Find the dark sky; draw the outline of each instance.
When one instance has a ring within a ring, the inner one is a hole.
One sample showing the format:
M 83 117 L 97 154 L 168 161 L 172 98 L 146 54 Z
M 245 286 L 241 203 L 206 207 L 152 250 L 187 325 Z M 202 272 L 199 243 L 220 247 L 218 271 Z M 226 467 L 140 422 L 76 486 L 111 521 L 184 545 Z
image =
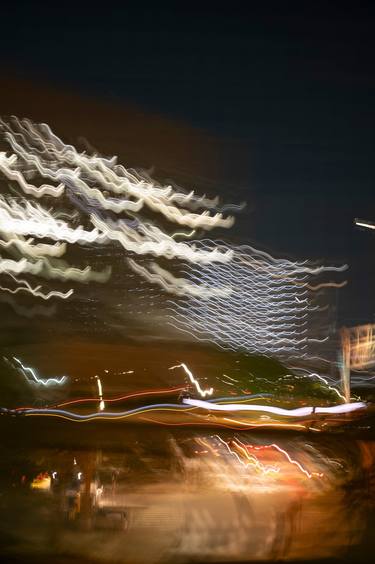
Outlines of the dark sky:
M 222 155 L 222 185 L 217 191 L 227 200 L 249 202 L 248 210 L 238 221 L 236 235 L 272 251 L 293 257 L 350 263 L 349 287 L 340 294 L 340 317 L 344 323 L 373 321 L 375 311 L 375 233 L 353 227 L 354 216 L 375 221 L 374 168 L 375 75 L 374 56 L 375 51 L 374 12 L 366 3 L 358 3 L 349 11 L 343 11 L 339 3 L 330 2 L 328 7 L 291 8 L 285 1 L 246 11 L 190 10 L 186 7 L 177 12 L 128 8 L 124 3 L 120 9 L 102 4 L 78 11 L 72 3 L 51 3 L 48 8 L 19 3 L 2 12 L 1 42 L 2 74 L 39 81 L 118 104 L 133 104 L 202 129 L 239 146 L 238 154 Z

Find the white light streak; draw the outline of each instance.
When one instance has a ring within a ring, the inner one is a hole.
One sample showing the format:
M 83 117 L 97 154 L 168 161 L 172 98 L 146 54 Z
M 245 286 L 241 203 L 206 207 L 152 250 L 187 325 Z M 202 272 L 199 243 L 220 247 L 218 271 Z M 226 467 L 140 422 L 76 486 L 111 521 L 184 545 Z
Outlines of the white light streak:
M 341 272 L 347 267 L 310 267 L 307 262 L 294 262 L 283 259 L 275 259 L 268 254 L 248 246 L 232 247 L 233 259 L 226 263 L 202 265 L 190 264 L 184 265 L 182 272 L 187 283 L 205 289 L 205 296 L 186 292 L 188 299 L 184 300 L 171 299 L 168 303 L 170 309 L 169 322 L 173 327 L 188 334 L 201 341 L 213 342 L 224 349 L 245 351 L 254 354 L 260 354 L 304 357 L 309 356 L 315 343 L 323 343 L 329 340 L 328 335 L 319 336 L 311 335 L 310 326 L 311 319 L 319 319 L 319 308 L 313 305 L 313 296 L 309 282 L 312 276 L 321 275 L 325 272 Z M 209 248 L 213 243 L 208 240 L 194 242 L 199 249 Z M 222 250 L 229 248 L 223 243 Z M 149 281 L 157 281 L 148 276 Z M 321 283 L 327 286 L 331 283 Z
M 199 400 L 188 398 L 184 398 L 182 400 L 184 404 L 193 406 L 208 410 L 234 412 L 240 411 L 247 412 L 247 411 L 271 413 L 277 415 L 291 417 L 306 417 L 311 415 L 320 413 L 325 414 L 342 414 L 352 412 L 366 407 L 365 402 L 357 402 L 328 407 L 306 407 L 291 409 L 285 409 L 271 406 L 254 404 L 250 405 L 246 404 L 227 404 L 223 405 L 209 402 L 203 400 Z
M 60 257 L 67 249 L 67 244 L 100 245 L 115 241 L 126 251 L 139 255 L 148 255 L 170 259 L 176 258 L 196 263 L 226 262 L 232 259 L 232 249 L 219 249 L 214 245 L 209 248 L 198 248 L 190 242 L 176 241 L 177 236 L 188 240 L 197 229 L 210 230 L 217 227 L 230 228 L 235 220 L 219 211 L 218 200 L 196 195 L 194 191 L 185 193 L 171 186 L 161 186 L 146 174 L 129 170 L 118 164 L 116 157 L 107 158 L 78 152 L 72 145 L 68 145 L 56 136 L 46 124 L 37 124 L 14 117 L 8 121 L 0 120 L 0 131 L 11 149 L 12 154 L 0 153 L 0 173 L 11 183 L 10 190 L 38 198 L 53 197 L 54 203 L 62 201 L 65 209 L 49 209 L 35 202 L 8 196 L 0 198 L 0 247 L 9 252 L 17 251 L 15 260 L 0 257 L 0 272 L 16 274 L 25 273 L 54 279 L 105 282 L 110 276 L 110 268 L 98 274 L 89 266 L 83 269 L 76 269 L 61 262 L 49 262 L 47 256 Z M 175 283 L 178 294 L 187 290 L 196 291 L 195 286 L 188 283 L 184 286 L 178 278 L 167 275 L 165 270 L 156 272 L 136 269 L 133 264 L 133 269 L 142 276 L 156 276 L 152 282 L 161 283 L 170 291 Z M 192 228 L 191 233 L 177 232 L 171 235 L 149 220 L 145 221 L 139 215 L 145 208 L 171 223 Z M 34 238 L 54 240 L 55 244 L 34 242 Z M 120 214 L 127 217 L 115 220 L 112 214 Z M 40 177 L 45 183 L 40 185 Z M 229 205 L 226 209 L 237 207 Z
M 99 410 L 102 411 L 105 409 L 105 403 L 103 399 L 103 395 L 102 384 L 100 378 L 97 376 L 95 377 L 97 381 L 99 400 L 100 400 L 99 405 Z
M 208 287 L 203 284 L 194 284 L 190 283 L 185 279 L 175 277 L 169 272 L 159 266 L 155 263 L 151 263 L 150 270 L 138 264 L 132 259 L 128 259 L 128 263 L 132 270 L 144 278 L 151 283 L 157 284 L 167 292 L 179 296 L 193 296 L 205 299 L 215 296 L 228 297 L 231 293 L 233 288 L 227 287 L 220 287 L 216 288 L 212 287 Z
M 46 294 L 40 291 L 41 286 L 39 286 L 32 288 L 30 284 L 25 280 L 20 280 L 10 274 L 10 275 L 17 283 L 25 285 L 23 286 L 19 286 L 14 289 L 7 288 L 0 285 L 0 290 L 13 294 L 16 294 L 20 292 L 24 292 L 32 294 L 35 297 L 39 297 L 45 300 L 48 300 L 54 297 L 57 297 L 63 299 L 67 299 L 73 294 L 74 290 L 72 289 L 68 290 L 67 292 L 51 291 Z
M 183 363 L 180 364 L 175 366 L 170 367 L 169 370 L 173 370 L 177 368 L 183 368 L 183 369 L 189 378 L 191 382 L 196 388 L 199 394 L 203 397 L 207 396 L 212 395 L 214 391 L 212 387 L 208 389 L 204 390 L 201 387 L 198 381 L 193 375 L 189 368 Z
M 355 219 L 354 221 L 357 226 L 359 226 L 367 228 L 373 230 L 375 230 L 375 224 L 373 224 L 373 223 L 358 219 Z
M 26 377 L 26 372 L 32 375 L 32 380 L 35 384 L 42 385 L 48 387 L 48 386 L 61 385 L 67 381 L 67 377 L 63 376 L 59 378 L 54 378 L 42 379 L 38 377 L 34 369 L 30 367 L 24 366 L 18 358 L 14 357 L 13 358 L 18 364 L 21 368 L 28 382 L 30 379 Z

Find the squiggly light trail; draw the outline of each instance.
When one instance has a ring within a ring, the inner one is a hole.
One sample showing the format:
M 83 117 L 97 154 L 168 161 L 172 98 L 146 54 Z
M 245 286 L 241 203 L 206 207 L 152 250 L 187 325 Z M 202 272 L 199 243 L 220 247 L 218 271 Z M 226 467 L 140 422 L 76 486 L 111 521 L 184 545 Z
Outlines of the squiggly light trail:
M 167 292 L 179 296 L 189 296 L 189 295 L 205 299 L 214 296 L 220 296 L 224 298 L 230 295 L 232 291 L 232 287 L 208 287 L 203 284 L 198 285 L 189 282 L 183 278 L 178 278 L 159 266 L 155 263 L 151 263 L 150 270 L 138 264 L 132 259 L 128 259 L 128 263 L 132 270 L 141 276 L 142 276 L 151 283 L 155 283 L 162 287 Z
M 314 477 L 314 476 L 318 477 L 322 477 L 325 475 L 322 473 L 313 472 L 311 473 L 307 470 L 296 460 L 292 459 L 288 452 L 275 443 L 268 445 L 264 445 L 258 446 L 249 444 L 245 444 L 241 443 L 245 449 L 260 451 L 270 449 L 274 449 L 281 453 L 290 463 L 294 465 L 304 474 L 310 479 Z
M 313 305 L 313 296 L 309 282 L 312 276 L 317 276 L 327 272 L 341 273 L 347 267 L 314 267 L 306 262 L 294 262 L 282 259 L 276 259 L 265 253 L 248 246 L 233 247 L 233 258 L 229 263 L 197 266 L 192 264 L 183 267 L 183 273 L 186 280 L 198 287 L 206 289 L 206 299 L 187 291 L 188 300 L 169 300 L 169 319 L 172 326 L 195 337 L 199 340 L 213 342 L 223 348 L 234 350 L 241 349 L 254 354 L 307 356 L 314 341 L 324 342 L 329 335 L 315 337 L 310 330 L 310 323 L 315 318 L 319 318 L 319 307 Z M 210 288 L 232 289 L 225 295 L 219 293 L 210 295 Z M 212 242 L 207 241 L 195 242 L 197 246 L 209 246 Z M 322 282 L 319 287 L 332 285 Z M 163 285 L 164 281 L 160 279 L 158 284 Z
M 7 234 L 3 232 L 3 237 L 7 239 L 6 241 L 0 241 L 0 246 L 7 250 L 11 248 L 12 246 L 16 248 L 23 254 L 36 258 L 47 256 L 61 257 L 66 251 L 66 243 L 45 244 L 41 243 L 34 243 L 33 237 L 26 240 L 21 236 L 13 234 L 12 236 L 7 236 Z
M 59 378 L 52 378 L 42 379 L 37 376 L 35 370 L 22 364 L 22 362 L 18 358 L 14 357 L 13 358 L 20 367 L 25 377 L 29 381 L 30 379 L 26 376 L 26 372 L 32 375 L 32 380 L 35 384 L 46 386 L 46 387 L 56 385 L 62 385 L 67 381 L 67 377 L 63 376 Z
M 111 269 L 109 266 L 101 272 L 93 271 L 89 265 L 83 269 L 72 267 L 59 267 L 53 266 L 45 257 L 34 262 L 24 259 L 17 261 L 10 259 L 6 259 L 0 260 L 0 273 L 15 274 L 26 273 L 54 279 L 64 280 L 74 280 L 80 282 L 86 282 L 90 280 L 94 280 L 98 282 L 107 282 L 111 273 Z
M 52 409 L 48 408 L 42 409 L 33 408 L 17 412 L 27 416 L 35 415 L 46 416 L 55 416 L 74 421 L 85 421 L 107 419 L 122 419 L 146 412 L 153 411 L 180 411 L 185 412 L 194 409 L 182 405 L 163 403 L 144 406 L 121 412 L 112 412 L 102 411 L 90 413 L 84 415 L 60 409 Z
M 49 300 L 53 297 L 58 297 L 62 299 L 67 299 L 73 294 L 74 290 L 71 289 L 65 293 L 57 291 L 51 291 L 47 293 L 44 293 L 40 291 L 41 286 L 39 286 L 32 288 L 30 284 L 25 280 L 20 280 L 15 277 L 10 275 L 20 286 L 14 289 L 6 287 L 0 286 L 0 290 L 13 294 L 16 294 L 20 292 L 25 292 L 31 294 L 35 297 L 39 297 L 45 300 Z
M 118 397 L 110 398 L 102 398 L 105 403 L 122 402 L 129 399 L 137 398 L 145 396 L 154 395 L 176 394 L 178 392 L 185 390 L 185 387 L 173 387 L 175 388 L 159 389 L 155 389 L 140 391 L 135 392 L 124 395 Z M 59 408 L 64 407 L 68 405 L 75 405 L 80 404 L 93 403 L 98 401 L 97 397 L 88 398 L 86 397 L 68 400 L 54 405 L 54 406 Z M 29 406 L 23 406 L 21 407 L 17 407 L 15 411 L 24 411 L 28 409 L 33 409 Z
M 279 468 L 272 466 L 265 466 L 258 460 L 256 456 L 249 456 L 246 450 L 238 439 L 238 444 L 236 441 L 232 441 L 232 442 L 244 456 L 245 460 L 242 459 L 235 450 L 232 449 L 228 442 L 224 441 L 222 438 L 217 435 L 215 436 L 225 447 L 230 454 L 236 458 L 239 463 L 245 467 L 250 465 L 261 471 L 265 475 L 272 473 L 275 474 L 281 470 Z
M 26 181 L 21 171 L 12 169 L 11 167 L 17 164 L 17 156 L 13 155 L 8 158 L 4 152 L 0 152 L 0 170 L 8 179 L 16 181 L 25 193 L 39 198 L 47 195 L 55 197 L 60 197 L 64 191 L 64 187 L 63 183 L 56 187 L 44 184 L 37 188 Z
M 201 387 L 198 381 L 194 376 L 188 367 L 183 363 L 181 363 L 181 364 L 170 367 L 169 370 L 173 370 L 177 368 L 183 368 L 188 377 L 191 382 L 196 388 L 199 394 L 203 397 L 207 396 L 208 395 L 212 395 L 214 391 L 212 387 L 208 389 L 204 390 Z
M 171 186 L 161 186 L 144 173 L 138 173 L 118 164 L 116 157 L 109 158 L 81 153 L 57 137 L 46 124 L 36 125 L 29 121 L 13 118 L 8 121 L 0 120 L 0 129 L 12 152 L 11 156 L 0 152 L 0 172 L 20 191 L 28 196 L 52 199 L 54 207 L 64 195 L 64 209 L 56 209 L 25 199 L 7 196 L 0 199 L 0 247 L 13 258 L 0 257 L 0 273 L 16 275 L 23 273 L 54 280 L 105 283 L 111 275 L 110 267 L 98 273 L 89 266 L 78 269 L 57 258 L 64 254 L 68 245 L 78 244 L 99 246 L 113 242 L 140 259 L 127 258 L 130 268 L 139 276 L 167 292 L 187 299 L 170 302 L 169 324 L 199 339 L 213 341 L 221 347 L 260 354 L 281 354 L 305 356 L 315 336 L 309 333 L 309 321 L 317 309 L 311 302 L 311 278 L 329 271 L 340 272 L 346 267 L 326 267 L 274 258 L 264 252 L 248 247 L 232 247 L 212 241 L 175 241 L 177 235 L 188 239 L 196 229 L 210 230 L 216 227 L 230 228 L 234 217 L 224 217 L 222 211 L 218 212 L 218 200 L 198 196 L 192 191 L 184 193 Z M 144 255 L 184 261 L 180 272 L 185 278 L 174 275 L 155 262 L 138 264 Z M 141 215 L 144 209 L 172 225 L 193 229 L 191 233 L 169 233 Z M 49 297 L 70 298 L 71 289 L 67 292 L 50 291 Z M 20 294 L 31 288 L 21 284 L 18 289 L 2 288 L 9 293 Z M 319 281 L 316 287 L 337 286 L 341 283 Z M 38 239 L 54 240 L 55 244 L 41 243 Z M 40 298 L 39 289 L 34 289 L 33 294 Z M 38 240 L 24 239 L 30 235 Z
M 331 381 L 332 384 L 337 382 L 330 380 L 329 380 L 328 376 L 324 377 L 319 374 L 315 372 L 311 372 L 308 370 L 300 367 L 294 366 L 289 367 L 294 370 L 293 379 L 305 378 L 312 379 L 316 378 L 324 384 L 331 391 L 338 395 L 341 399 L 345 401 L 345 396 L 334 386 L 329 383 Z M 298 373 L 300 372 L 304 373 L 301 377 Z
M 58 417 L 73 421 L 112 420 L 119 420 L 149 412 L 175 412 L 188 413 L 198 408 L 204 407 L 204 404 L 214 411 L 218 407 L 225 412 L 247 411 L 250 406 L 238 406 L 232 405 L 220 406 L 200 400 L 184 400 L 185 405 L 177 404 L 164 403 L 148 405 L 139 407 L 125 411 L 117 412 L 110 412 L 102 411 L 85 414 L 81 414 L 56 408 L 27 408 L 23 410 L 12 410 L 1 408 L 2 412 L 11 414 L 16 413 L 26 416 L 49 416 Z M 315 408 L 302 408 L 306 411 L 296 410 L 281 410 L 278 408 L 273 408 L 276 415 L 283 415 L 284 417 L 303 418 L 309 415 L 318 414 L 338 414 L 351 412 L 365 407 L 365 403 L 359 402 L 355 404 L 347 404 L 339 406 Z M 234 420 L 228 417 L 223 420 L 232 422 L 239 426 L 250 427 L 265 427 L 296 428 L 305 429 L 304 425 L 300 423 L 295 424 L 275 422 L 261 423 Z M 266 411 L 270 412 L 272 408 L 268 406 L 255 406 L 257 411 Z M 183 425 L 188 423 L 176 423 Z
M 13 118 L 7 121 L 0 119 L 0 131 L 12 150 L 13 154 L 0 153 L 0 173 L 13 184 L 11 190 L 17 189 L 28 197 L 43 198 L 52 198 L 55 206 L 64 195 L 64 207 L 69 200 L 71 207 L 54 211 L 32 201 L 8 196 L 0 196 L 0 237 L 0 247 L 7 253 L 16 253 L 16 260 L 0 257 L 0 272 L 18 274 L 22 272 L 34 275 L 65 280 L 106 282 L 110 275 L 110 268 L 98 274 L 88 266 L 82 270 L 70 267 L 61 261 L 49 262 L 47 256 L 59 257 L 66 252 L 66 244 L 83 244 L 100 245 L 114 241 L 123 247 L 126 252 L 170 259 L 176 258 L 205 264 L 217 261 L 224 262 L 231 260 L 233 252 L 229 249 L 219 250 L 214 246 L 208 249 L 199 249 L 190 243 L 174 240 L 177 235 L 188 238 L 198 229 L 210 230 L 217 227 L 231 227 L 234 221 L 233 216 L 224 217 L 223 212 L 216 212 L 219 200 L 198 196 L 192 191 L 184 193 L 170 186 L 160 186 L 146 174 L 128 170 L 117 162 L 116 157 L 108 158 L 80 153 L 71 145 L 64 144 L 45 123 L 37 125 L 25 119 Z M 151 219 L 144 220 L 140 214 L 144 208 L 171 223 L 192 228 L 192 234 L 177 233 L 170 235 L 156 226 Z M 57 242 L 52 245 L 23 239 L 26 235 L 40 239 L 47 238 Z M 127 214 L 128 219 L 113 220 L 113 214 Z M 80 225 L 73 227 L 69 223 L 73 219 L 82 221 Z M 177 280 L 172 276 L 168 282 L 171 287 Z M 12 293 L 24 292 L 25 288 L 21 287 Z M 51 292 L 50 297 L 63 297 Z M 39 184 L 40 177 L 47 183 Z M 69 292 L 63 295 L 69 297 Z

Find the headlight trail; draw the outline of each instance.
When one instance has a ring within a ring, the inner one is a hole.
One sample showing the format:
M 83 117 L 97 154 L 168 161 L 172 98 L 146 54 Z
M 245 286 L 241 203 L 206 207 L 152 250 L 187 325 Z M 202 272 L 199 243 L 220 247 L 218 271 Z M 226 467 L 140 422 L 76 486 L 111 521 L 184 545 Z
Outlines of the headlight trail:
M 247 429 L 258 428 L 284 429 L 295 429 L 302 430 L 306 431 L 307 429 L 306 425 L 299 423 L 283 423 L 275 422 L 265 423 L 240 421 L 229 417 L 225 417 L 224 420 L 235 424 Z M 314 429 L 310 424 L 307 430 L 314 430 L 318 432 L 321 431 L 318 429 Z
M 140 420 L 159 425 L 167 427 L 202 427 L 202 421 L 188 422 L 181 422 L 161 421 L 155 418 L 151 418 L 142 416 Z M 214 421 L 210 420 L 210 426 L 239 431 L 247 431 L 248 427 L 240 422 L 236 420 L 234 425 L 229 425 L 218 421 Z M 300 430 L 306 430 L 306 427 L 302 425 L 299 425 Z M 288 427 L 296 427 L 296 425 L 289 426 Z
M 271 413 L 277 415 L 289 417 L 306 417 L 315 414 L 340 414 L 349 413 L 366 407 L 366 403 L 362 402 L 355 402 L 348 404 L 339 405 L 327 407 L 306 407 L 290 409 L 285 409 L 277 407 L 262 405 L 227 404 L 223 405 L 207 401 L 188 398 L 183 398 L 183 404 L 198 407 L 207 410 L 218 411 L 235 412 L 239 411 L 244 412 L 250 411 L 255 412 L 260 412 Z
M 274 397 L 274 394 L 268 393 L 261 393 L 257 394 L 243 395 L 237 396 L 233 396 L 223 397 L 212 399 L 205 400 L 210 403 L 224 403 L 228 402 L 231 403 L 235 400 L 243 402 L 252 401 L 255 399 L 270 397 Z
M 330 407 L 309 407 L 293 409 L 284 409 L 268 406 L 254 405 L 256 406 L 230 404 L 224 405 L 214 404 L 200 400 L 183 399 L 183 405 L 163 403 L 147 405 L 120 412 L 112 412 L 102 411 L 86 414 L 81 414 L 57 408 L 35 408 L 20 410 L 15 410 L 3 409 L 3 413 L 17 413 L 23 416 L 49 416 L 60 417 L 74 421 L 87 421 L 105 419 L 119 420 L 147 412 L 154 411 L 192 412 L 198 408 L 208 411 L 241 412 L 253 411 L 260 412 L 272 413 L 279 416 L 297 418 L 304 418 L 318 414 L 340 414 L 352 412 L 366 407 L 366 403 L 360 402 Z M 263 423 L 230 420 L 227 416 L 225 419 L 239 424 L 240 425 L 281 427 L 290 424 L 277 422 Z M 304 427 L 304 425 L 298 425 Z
M 155 395 L 162 396 L 168 394 L 175 394 L 178 392 L 186 391 L 186 385 L 177 387 L 162 389 L 154 389 L 135 392 L 111 398 L 103 397 L 105 404 L 120 402 L 123 402 L 127 400 L 142 397 Z M 206 400 L 209 402 L 224 403 L 229 400 L 232 402 L 234 400 L 247 402 L 248 401 L 252 401 L 259 398 L 271 397 L 272 394 L 263 393 L 261 394 L 256 394 L 249 396 L 243 396 L 216 398 L 213 400 Z M 47 406 L 44 409 L 58 408 L 65 407 L 69 405 L 79 405 L 89 403 L 94 403 L 98 401 L 97 397 L 85 397 L 81 398 L 78 398 Z M 32 406 L 23 406 L 15 408 L 16 411 L 22 411 L 35 408 Z

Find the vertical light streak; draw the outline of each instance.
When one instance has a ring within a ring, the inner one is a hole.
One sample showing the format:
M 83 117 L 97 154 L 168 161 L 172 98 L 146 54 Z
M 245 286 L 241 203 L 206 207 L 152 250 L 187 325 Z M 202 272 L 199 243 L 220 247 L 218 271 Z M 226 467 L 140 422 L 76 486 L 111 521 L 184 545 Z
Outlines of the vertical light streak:
M 103 395 L 102 384 L 100 378 L 97 376 L 95 376 L 97 383 L 99 399 L 99 410 L 102 411 L 105 409 L 105 403 L 103 399 Z

